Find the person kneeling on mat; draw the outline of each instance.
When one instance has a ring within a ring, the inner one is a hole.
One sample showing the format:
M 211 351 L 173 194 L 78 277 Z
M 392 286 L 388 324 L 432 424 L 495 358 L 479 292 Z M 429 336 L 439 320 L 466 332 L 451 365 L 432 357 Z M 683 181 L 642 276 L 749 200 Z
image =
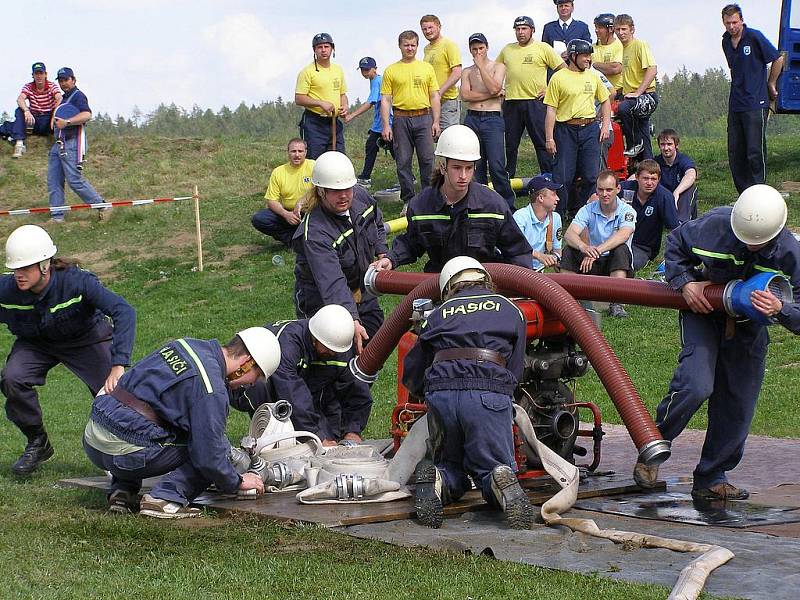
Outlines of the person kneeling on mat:
M 444 505 L 461 497 L 470 487 L 468 476 L 476 483 L 488 503 L 506 512 L 511 528 L 528 529 L 536 519 L 536 512 L 516 479 L 512 425 L 513 418 L 512 395 L 522 374 L 526 341 L 525 320 L 517 307 L 506 298 L 495 293 L 490 276 L 479 262 L 471 257 L 459 256 L 447 262 L 441 272 L 439 282 L 443 302 L 428 318 L 415 345 L 404 360 L 403 383 L 413 395 L 423 396 L 428 407 L 429 445 L 433 460 L 423 459 L 417 466 L 415 474 L 417 484 L 415 505 L 419 522 L 433 528 L 441 527 Z
M 166 344 L 134 365 L 111 392 L 98 395 L 92 406 L 91 417 L 84 431 L 84 448 L 90 460 L 98 467 L 111 472 L 111 491 L 108 498 L 110 512 L 131 513 L 139 506 L 142 515 L 167 519 L 175 519 L 198 516 L 200 511 L 188 504 L 213 483 L 219 491 L 226 493 L 255 489 L 258 495 L 264 491 L 262 477 L 254 473 L 238 474 L 230 459 L 231 444 L 224 435 L 232 390 L 273 374 L 280 361 L 280 347 L 273 333 L 262 327 L 252 327 L 241 331 L 222 347 L 217 341 L 181 338 Z M 156 485 L 138 504 L 137 497 L 143 478 L 165 475 Z

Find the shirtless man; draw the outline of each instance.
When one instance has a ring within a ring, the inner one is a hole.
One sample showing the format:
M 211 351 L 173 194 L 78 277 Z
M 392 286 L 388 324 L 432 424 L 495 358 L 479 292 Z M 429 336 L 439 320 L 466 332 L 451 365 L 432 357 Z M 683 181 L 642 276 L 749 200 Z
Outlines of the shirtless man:
M 481 159 L 476 163 L 475 180 L 483 184 L 488 183 L 487 174 L 487 164 L 494 190 L 508 202 L 513 211 L 515 195 L 511 188 L 507 171 L 504 145 L 505 129 L 501 110 L 504 94 L 505 65 L 494 62 L 488 58 L 488 43 L 483 33 L 474 33 L 469 38 L 469 48 L 475 64 L 463 70 L 461 80 L 461 99 L 467 103 L 467 114 L 464 124 L 473 130 L 479 138 L 481 147 Z

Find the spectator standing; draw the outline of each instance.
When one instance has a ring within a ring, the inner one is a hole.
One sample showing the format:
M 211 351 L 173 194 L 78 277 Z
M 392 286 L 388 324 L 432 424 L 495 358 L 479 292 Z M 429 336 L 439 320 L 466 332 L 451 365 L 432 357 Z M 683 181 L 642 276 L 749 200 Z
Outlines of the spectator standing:
M 559 16 L 557 20 L 546 23 L 542 32 L 542 41 L 554 47 L 554 42 L 562 42 L 565 46 L 572 40 L 577 39 L 581 39 L 591 43 L 592 40 L 588 26 L 585 22 L 573 19 L 574 3 L 570 0 L 553 0 Z
M 424 37 L 430 42 L 423 48 L 424 60 L 433 66 L 439 87 L 440 103 L 440 130 L 444 131 L 447 127 L 460 123 L 460 106 L 458 97 L 459 93 L 457 85 L 460 80 L 462 72 L 461 54 L 457 44 L 451 40 L 441 35 L 441 22 L 437 16 L 429 14 L 422 17 L 420 21 L 420 27 Z

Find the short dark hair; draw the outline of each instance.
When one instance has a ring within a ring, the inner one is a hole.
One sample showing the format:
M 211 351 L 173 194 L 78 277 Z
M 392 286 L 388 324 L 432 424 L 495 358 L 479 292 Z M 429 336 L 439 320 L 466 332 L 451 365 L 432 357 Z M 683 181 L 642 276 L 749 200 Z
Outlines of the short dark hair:
M 657 139 L 659 143 L 664 139 L 672 139 L 676 146 L 678 146 L 680 142 L 680 139 L 677 132 L 674 129 L 668 128 L 663 130 L 658 134 Z
M 657 174 L 660 179 L 661 173 L 661 168 L 659 164 L 655 160 L 651 159 L 644 159 L 637 165 L 636 176 L 644 172 L 651 174 Z
M 737 13 L 742 20 L 743 18 L 742 9 L 737 3 L 727 4 L 721 11 L 722 18 L 731 16 Z
M 290 139 L 287 144 L 287 150 L 289 149 L 291 145 L 297 143 L 302 143 L 307 149 L 307 145 L 306 141 L 301 138 L 297 137 L 293 137 L 295 138 Z
M 249 351 L 240 336 L 237 334 L 226 344 L 222 347 L 230 353 L 231 357 L 236 358 L 250 354 Z
M 403 40 L 408 39 L 413 39 L 418 42 L 419 38 L 418 34 L 411 30 L 407 30 L 400 33 L 398 37 L 398 44 L 402 44 Z
M 615 185 L 619 185 L 619 179 L 617 174 L 614 170 L 607 169 L 600 172 L 597 177 L 597 181 L 604 179 L 609 179 L 609 178 L 614 180 Z

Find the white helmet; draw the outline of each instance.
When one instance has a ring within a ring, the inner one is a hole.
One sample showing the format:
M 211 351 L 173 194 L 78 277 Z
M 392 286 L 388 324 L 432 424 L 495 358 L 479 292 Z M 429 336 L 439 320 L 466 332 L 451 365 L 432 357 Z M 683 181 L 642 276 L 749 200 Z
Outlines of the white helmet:
M 439 279 L 439 288 L 443 299 L 451 286 L 457 283 L 465 281 L 492 281 L 488 273 L 479 261 L 471 257 L 465 256 L 458 256 L 451 259 L 443 266 Z
M 464 125 L 453 125 L 444 130 L 441 134 L 436 146 L 435 155 L 439 157 L 448 158 L 465 161 L 475 161 L 480 160 L 480 143 L 478 138 L 472 129 Z
M 355 330 L 353 318 L 349 311 L 341 305 L 331 304 L 320 308 L 309 320 L 309 329 L 311 333 L 319 342 L 332 351 L 339 353 L 347 352 L 352 346 Z
M 12 232 L 9 236 L 6 243 L 6 268 L 15 269 L 32 265 L 53 257 L 56 253 L 57 249 L 48 233 L 41 227 L 34 225 L 23 225 Z
M 743 243 L 751 245 L 763 244 L 775 238 L 783 228 L 787 219 L 787 207 L 785 201 L 779 192 L 768 185 L 758 184 L 750 187 L 743 191 L 734 205 L 731 215 L 731 227 L 735 236 Z
M 237 334 L 243 342 L 250 355 L 267 378 L 271 376 L 279 366 L 281 357 L 281 350 L 278 340 L 274 334 L 264 327 L 256 326 L 241 331 Z
M 312 183 L 316 186 L 323 188 L 334 189 L 349 189 L 356 185 L 356 178 L 353 165 L 349 158 L 345 154 L 334 151 L 329 151 L 324 153 L 317 158 L 312 171 Z

